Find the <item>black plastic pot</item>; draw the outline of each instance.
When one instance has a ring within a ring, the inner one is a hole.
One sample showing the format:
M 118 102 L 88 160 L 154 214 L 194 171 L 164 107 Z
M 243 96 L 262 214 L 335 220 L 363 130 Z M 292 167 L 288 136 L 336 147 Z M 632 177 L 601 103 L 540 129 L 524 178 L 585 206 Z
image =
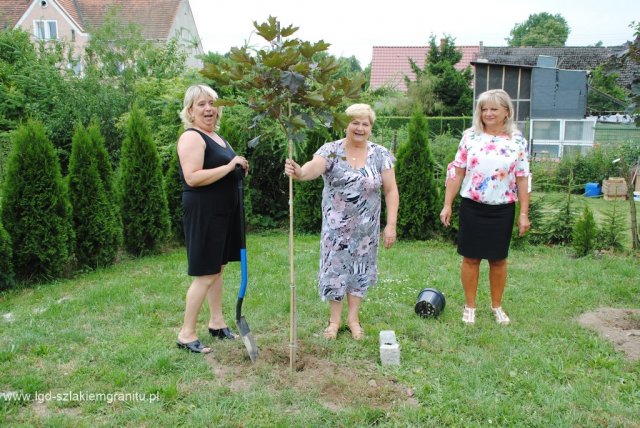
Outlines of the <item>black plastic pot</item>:
M 432 317 L 437 317 L 444 309 L 446 303 L 444 295 L 436 289 L 430 288 L 425 288 L 419 293 L 418 300 L 415 306 L 415 311 L 419 316 L 427 318 Z

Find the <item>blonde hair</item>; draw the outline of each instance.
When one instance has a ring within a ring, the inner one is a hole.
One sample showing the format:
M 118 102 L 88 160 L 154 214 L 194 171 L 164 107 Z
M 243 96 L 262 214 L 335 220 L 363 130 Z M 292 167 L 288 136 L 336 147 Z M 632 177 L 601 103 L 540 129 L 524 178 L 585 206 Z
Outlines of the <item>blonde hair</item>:
M 369 117 L 372 127 L 376 119 L 376 115 L 370 105 L 366 104 L 353 104 L 346 109 L 345 113 L 352 119 L 356 117 Z
M 206 84 L 191 85 L 186 91 L 183 103 L 183 108 L 179 114 L 185 129 L 193 127 L 193 118 L 189 112 L 189 110 L 193 107 L 194 103 L 202 97 L 211 97 L 214 101 L 218 99 L 218 93 Z M 217 107 L 218 113 L 214 124 L 214 128 L 216 131 L 219 127 L 220 119 L 222 115 L 222 106 Z
M 517 129 L 513 118 L 514 114 L 514 108 L 510 96 L 503 89 L 494 89 L 483 92 L 479 97 L 477 101 L 473 119 L 473 129 L 477 132 L 484 132 L 484 125 L 482 121 L 482 108 L 488 104 L 497 104 L 503 107 L 507 110 L 507 117 L 504 123 L 504 132 L 509 135 L 512 135 Z

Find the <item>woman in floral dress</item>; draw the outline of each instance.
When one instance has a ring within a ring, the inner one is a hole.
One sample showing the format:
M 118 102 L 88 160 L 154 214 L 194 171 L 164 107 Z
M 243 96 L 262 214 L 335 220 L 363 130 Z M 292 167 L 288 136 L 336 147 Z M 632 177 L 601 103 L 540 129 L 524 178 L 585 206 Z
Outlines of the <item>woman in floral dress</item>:
M 330 302 L 330 316 L 328 325 L 322 334 L 328 339 L 335 339 L 341 326 L 343 300 L 346 294 L 347 306 L 347 316 L 346 323 L 354 339 L 358 340 L 364 337 L 364 331 L 360 324 L 359 315 L 360 304 L 368 289 L 377 283 L 377 256 L 380 231 L 381 193 L 380 188 L 384 191 L 387 217 L 383 235 L 384 248 L 390 248 L 396 241 L 396 227 L 399 198 L 393 166 L 396 159 L 386 148 L 368 141 L 375 119 L 375 113 L 368 104 L 355 104 L 346 109 L 346 113 L 351 119 L 344 139 L 327 143 L 318 149 L 310 161 L 301 166 L 291 159 L 285 162 L 285 174 L 299 181 L 311 180 L 323 175 L 321 250 L 319 276 L 319 293 L 322 300 Z
M 489 278 L 492 310 L 497 324 L 508 324 L 510 319 L 502 308 L 502 299 L 507 277 L 507 259 L 515 213 L 515 201 L 520 201 L 520 212 L 518 221 L 520 237 L 529 230 L 529 170 L 527 142 L 520 131 L 515 127 L 513 104 L 508 94 L 502 90 L 495 89 L 484 92 L 479 96 L 474 114 L 473 127 L 464 132 L 454 160 L 449 164 L 444 206 L 439 217 L 445 226 L 450 226 L 452 203 L 459 190 L 461 201 L 459 216 L 458 253 L 462 255 L 461 280 L 465 295 L 465 303 L 462 320 L 469 325 L 475 322 L 476 299 L 480 261 L 487 258 L 489 265 Z

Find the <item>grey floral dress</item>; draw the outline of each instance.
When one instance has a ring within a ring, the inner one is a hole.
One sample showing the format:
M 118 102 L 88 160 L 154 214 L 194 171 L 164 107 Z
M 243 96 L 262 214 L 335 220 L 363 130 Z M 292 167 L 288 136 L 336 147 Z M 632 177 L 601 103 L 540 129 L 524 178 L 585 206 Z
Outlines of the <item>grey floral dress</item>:
M 322 300 L 341 301 L 346 293 L 363 298 L 369 288 L 377 283 L 377 257 L 380 227 L 382 171 L 393 168 L 396 159 L 385 147 L 367 141 L 368 154 L 365 166 L 361 168 L 354 168 L 348 163 L 344 148 L 344 139 L 324 144 L 315 154 L 326 159 L 326 169 L 323 175 L 321 249 L 319 276 L 319 293 Z

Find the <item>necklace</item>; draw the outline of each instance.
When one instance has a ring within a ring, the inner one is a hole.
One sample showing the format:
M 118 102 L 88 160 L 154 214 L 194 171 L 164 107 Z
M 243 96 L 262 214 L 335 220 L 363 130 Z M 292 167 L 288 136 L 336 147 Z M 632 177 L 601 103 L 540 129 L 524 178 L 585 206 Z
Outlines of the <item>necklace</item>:
M 367 146 L 363 147 L 354 148 L 356 147 L 347 146 L 347 144 L 345 144 L 345 154 L 347 154 L 347 148 L 349 148 L 351 152 L 356 151 L 362 152 L 362 149 L 367 150 Z M 351 160 L 355 162 L 357 159 L 357 157 L 352 155 L 350 155 Z

